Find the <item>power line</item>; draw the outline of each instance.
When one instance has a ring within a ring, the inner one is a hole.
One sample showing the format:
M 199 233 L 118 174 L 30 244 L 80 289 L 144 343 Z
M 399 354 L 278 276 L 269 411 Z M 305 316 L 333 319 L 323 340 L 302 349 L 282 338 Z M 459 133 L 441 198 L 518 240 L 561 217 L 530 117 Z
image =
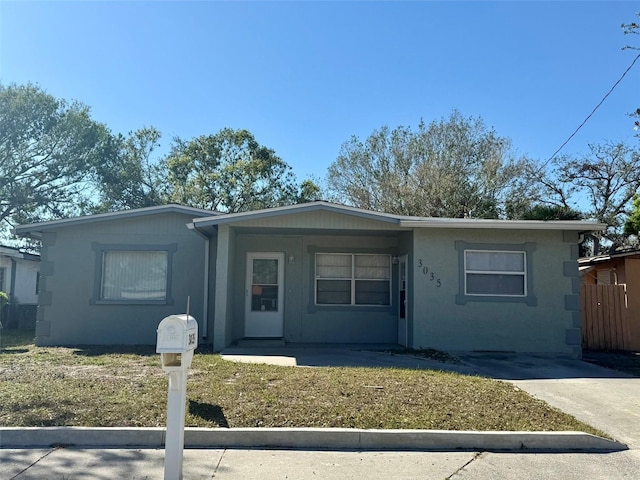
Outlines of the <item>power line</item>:
M 614 90 L 627 74 L 631 69 L 640 57 L 639 53 L 634 59 L 629 66 L 602 99 L 585 119 L 574 131 L 567 139 L 551 156 L 544 164 L 541 168 L 543 168 L 561 151 L 586 123 Z

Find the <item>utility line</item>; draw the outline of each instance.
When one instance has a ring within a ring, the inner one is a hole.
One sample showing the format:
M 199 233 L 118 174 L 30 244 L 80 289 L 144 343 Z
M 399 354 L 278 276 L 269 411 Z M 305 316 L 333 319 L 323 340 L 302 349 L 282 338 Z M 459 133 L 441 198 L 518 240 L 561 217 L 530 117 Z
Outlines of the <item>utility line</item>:
M 602 99 L 585 119 L 574 131 L 567 139 L 551 156 L 542 166 L 541 169 L 545 168 L 548 163 L 561 151 L 586 123 L 593 115 L 596 111 L 604 102 L 607 98 L 614 90 L 627 74 L 631 69 L 640 57 L 639 53 L 634 59 L 630 65 L 621 76 L 604 96 Z

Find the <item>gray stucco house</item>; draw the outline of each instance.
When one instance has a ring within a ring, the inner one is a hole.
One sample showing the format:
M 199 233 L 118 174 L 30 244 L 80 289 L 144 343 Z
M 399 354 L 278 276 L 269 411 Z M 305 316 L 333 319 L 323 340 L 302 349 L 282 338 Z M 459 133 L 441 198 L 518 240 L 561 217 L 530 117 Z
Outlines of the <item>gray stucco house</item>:
M 158 323 L 169 314 L 184 313 L 190 296 L 190 313 L 199 321 L 200 343 L 210 343 L 216 352 L 242 339 L 281 339 L 288 343 L 380 343 L 458 351 L 510 351 L 581 355 L 578 266 L 578 242 L 582 233 L 602 229 L 603 225 L 581 221 L 517 221 L 410 217 L 386 214 L 319 201 L 310 203 L 228 215 L 176 205 L 155 207 L 17 226 L 14 233 L 42 240 L 40 293 L 36 335 L 38 345 L 105 344 L 154 344 Z

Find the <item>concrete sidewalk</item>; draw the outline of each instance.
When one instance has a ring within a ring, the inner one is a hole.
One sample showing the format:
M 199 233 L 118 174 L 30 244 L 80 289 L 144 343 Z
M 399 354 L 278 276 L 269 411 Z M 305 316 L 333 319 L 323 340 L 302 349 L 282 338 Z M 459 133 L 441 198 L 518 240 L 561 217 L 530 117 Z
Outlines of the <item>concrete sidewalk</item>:
M 448 452 L 384 452 L 222 449 L 188 449 L 184 451 L 183 479 L 188 480 L 214 479 L 219 480 L 332 479 L 376 479 L 395 480 L 399 479 L 458 480 L 478 479 L 529 480 L 547 480 L 552 477 L 566 480 L 592 480 L 637 479 L 640 454 L 637 450 L 602 454 L 500 453 L 470 451 Z M 164 451 L 160 449 L 104 449 L 51 448 L 47 449 L 0 449 L 0 478 L 4 480 L 111 480 L 116 479 L 139 480 L 162 480 L 164 470 Z

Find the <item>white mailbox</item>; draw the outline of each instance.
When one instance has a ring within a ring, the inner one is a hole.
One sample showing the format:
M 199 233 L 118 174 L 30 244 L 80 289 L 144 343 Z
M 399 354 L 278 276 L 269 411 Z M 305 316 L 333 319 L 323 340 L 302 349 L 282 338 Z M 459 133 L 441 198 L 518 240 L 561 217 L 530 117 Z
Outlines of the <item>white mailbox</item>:
M 192 316 L 185 314 L 168 316 L 161 321 L 157 330 L 157 338 L 156 353 L 161 353 L 162 366 L 164 370 L 177 369 L 185 369 L 189 368 L 193 357 L 193 353 L 198 344 L 198 325 L 196 320 Z
M 198 328 L 197 321 L 188 314 L 168 316 L 161 321 L 157 329 L 157 339 L 156 352 L 161 354 L 161 362 L 163 370 L 168 373 L 169 379 L 167 406 L 167 426 L 165 442 L 165 465 L 164 480 L 179 480 L 183 479 L 182 472 L 184 441 L 184 427 L 186 408 L 186 386 L 188 369 L 192 362 L 194 351 L 198 344 Z

